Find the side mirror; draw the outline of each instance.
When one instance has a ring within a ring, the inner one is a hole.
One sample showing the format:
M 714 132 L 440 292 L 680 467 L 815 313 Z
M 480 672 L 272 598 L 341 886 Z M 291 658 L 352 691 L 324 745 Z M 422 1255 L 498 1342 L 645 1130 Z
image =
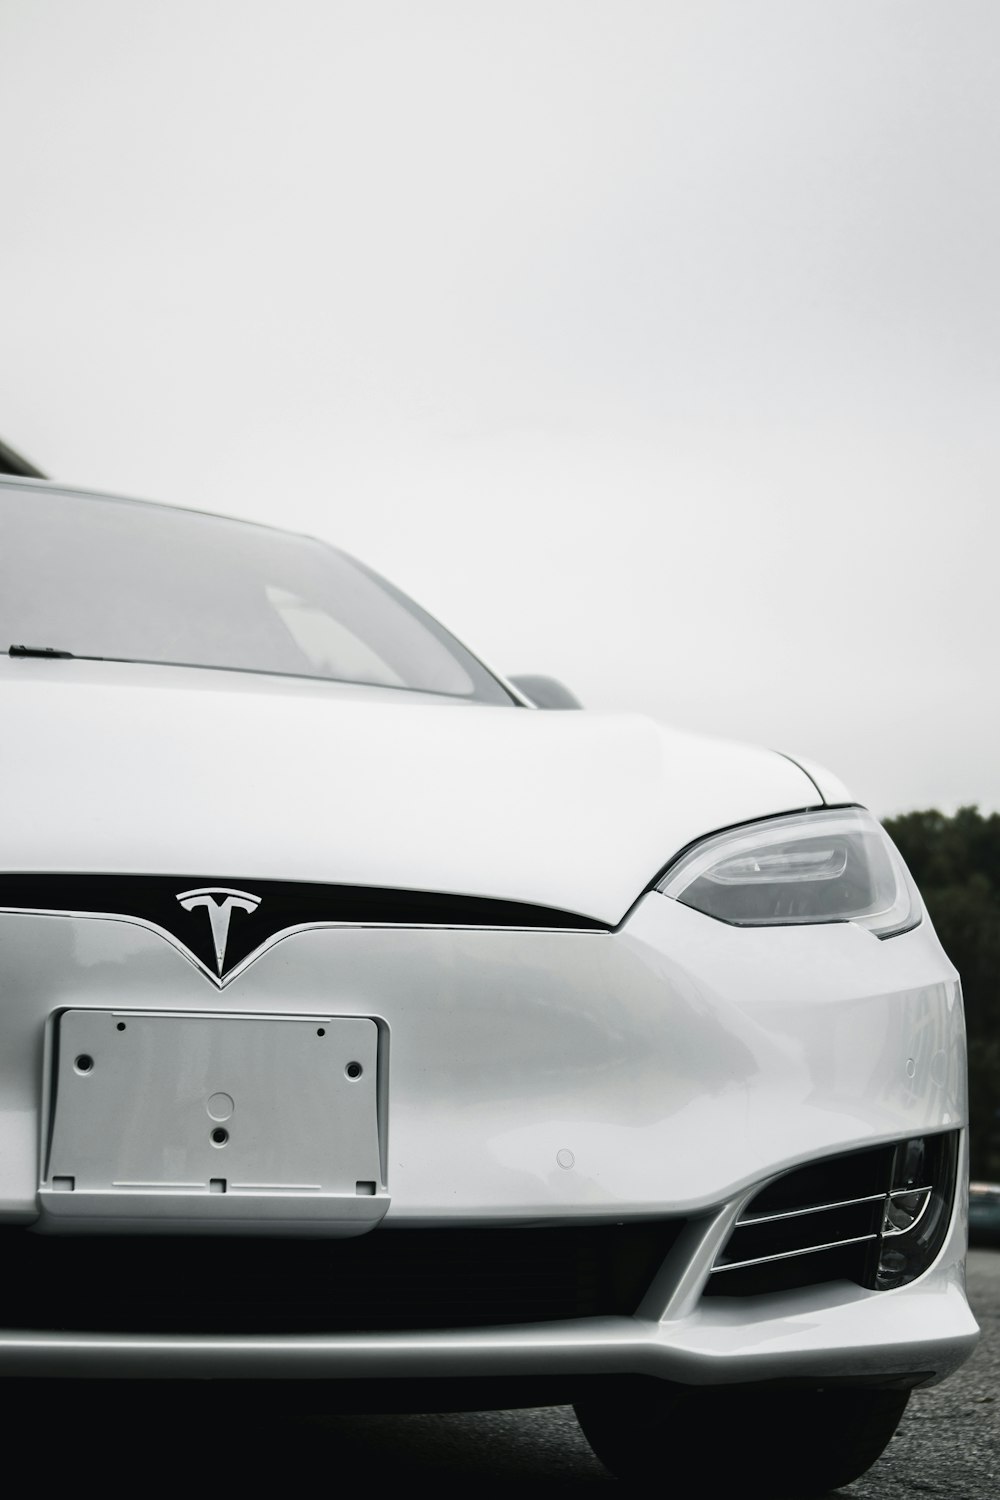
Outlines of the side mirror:
M 515 676 L 510 676 L 508 680 L 539 709 L 556 710 L 578 710 L 584 706 L 565 685 L 556 679 L 541 675 L 526 674 Z

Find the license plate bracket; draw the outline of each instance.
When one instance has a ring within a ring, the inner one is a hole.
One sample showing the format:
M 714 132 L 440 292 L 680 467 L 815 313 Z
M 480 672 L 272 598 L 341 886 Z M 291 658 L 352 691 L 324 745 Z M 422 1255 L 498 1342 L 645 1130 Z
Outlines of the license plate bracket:
M 389 1200 L 382 1174 L 379 1135 L 380 1023 L 363 1016 L 279 1016 L 69 1009 L 57 1016 L 51 1078 L 51 1125 L 39 1200 L 44 1228 L 113 1230 L 287 1232 L 339 1235 L 363 1233 L 384 1217 Z

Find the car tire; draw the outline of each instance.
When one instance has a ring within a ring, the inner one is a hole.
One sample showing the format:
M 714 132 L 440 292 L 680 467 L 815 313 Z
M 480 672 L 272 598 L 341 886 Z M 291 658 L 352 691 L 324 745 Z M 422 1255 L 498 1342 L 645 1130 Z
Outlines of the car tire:
M 620 1480 L 647 1483 L 686 1475 L 701 1488 L 724 1493 L 727 1486 L 746 1500 L 812 1500 L 848 1484 L 869 1469 L 890 1442 L 905 1408 L 910 1392 L 857 1387 L 816 1389 L 755 1389 L 748 1386 L 681 1388 L 647 1380 L 632 1384 L 610 1399 L 580 1402 L 575 1408 L 578 1421 L 597 1458 Z

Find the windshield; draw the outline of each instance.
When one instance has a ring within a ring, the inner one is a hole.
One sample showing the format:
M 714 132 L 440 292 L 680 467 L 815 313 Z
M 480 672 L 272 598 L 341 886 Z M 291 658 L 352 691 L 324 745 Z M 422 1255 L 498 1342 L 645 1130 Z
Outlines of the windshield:
M 512 701 L 499 682 L 437 623 L 393 587 L 347 556 L 316 540 L 222 518 L 150 504 L 45 490 L 0 487 L 0 652 L 14 645 L 108 659 L 237 669 L 401 688 L 510 705 Z

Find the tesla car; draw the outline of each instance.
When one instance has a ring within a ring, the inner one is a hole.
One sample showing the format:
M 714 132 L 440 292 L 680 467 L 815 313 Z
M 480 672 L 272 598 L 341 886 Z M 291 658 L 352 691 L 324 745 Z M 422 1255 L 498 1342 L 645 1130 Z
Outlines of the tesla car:
M 0 850 L 0 1375 L 173 1391 L 286 1386 L 316 1406 L 439 1410 L 572 1402 L 595 1453 L 620 1477 L 668 1477 L 711 1454 L 712 1479 L 745 1495 L 819 1494 L 860 1474 L 888 1443 L 912 1388 L 942 1380 L 969 1354 L 978 1332 L 965 1298 L 966 1089 L 961 990 L 900 856 L 879 824 L 827 771 L 777 752 L 687 734 L 637 715 L 550 710 L 491 669 L 392 585 L 322 541 L 213 515 L 13 478 L 0 481 L 0 603 L 3 817 Z

